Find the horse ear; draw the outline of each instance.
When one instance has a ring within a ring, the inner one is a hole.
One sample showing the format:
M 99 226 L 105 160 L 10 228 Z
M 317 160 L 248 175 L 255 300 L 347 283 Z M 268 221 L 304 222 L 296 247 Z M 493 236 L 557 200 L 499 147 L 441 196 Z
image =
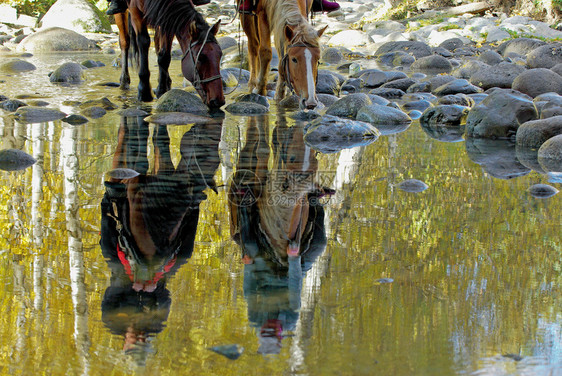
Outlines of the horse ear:
M 326 30 L 328 26 L 327 24 L 325 27 L 321 29 L 317 32 L 319 38 L 320 37 L 321 37 Z
M 221 19 L 219 19 L 213 26 L 211 32 L 214 35 L 216 35 L 219 30 L 220 25 L 221 23 Z
M 292 41 L 292 40 L 294 36 L 294 32 L 293 28 L 289 25 L 286 25 L 284 31 L 285 36 L 288 41 Z
M 193 37 L 193 36 L 197 35 L 197 26 L 195 21 L 192 21 L 189 26 L 190 35 Z

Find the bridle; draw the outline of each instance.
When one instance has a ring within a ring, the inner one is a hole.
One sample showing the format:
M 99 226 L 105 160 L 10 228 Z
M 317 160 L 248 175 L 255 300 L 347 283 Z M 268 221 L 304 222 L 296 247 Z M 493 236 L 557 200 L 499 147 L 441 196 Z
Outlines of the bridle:
M 317 47 L 305 42 L 291 44 L 286 47 L 286 51 L 281 61 L 281 68 L 279 71 L 280 74 L 282 74 L 286 84 L 292 93 L 296 93 L 293 86 L 289 68 L 288 59 L 289 58 L 288 51 L 291 48 L 298 47 L 302 47 L 317 48 Z M 316 83 L 318 71 L 315 78 Z
M 220 74 L 203 79 L 201 79 L 199 73 L 197 69 L 197 65 L 199 58 L 204 46 L 208 41 L 209 34 L 212 28 L 209 27 L 202 42 L 196 41 L 192 42 L 187 49 L 183 55 L 181 60 L 182 64 L 182 72 L 187 79 L 191 82 L 196 89 L 202 89 L 202 84 L 214 81 L 223 78 Z M 193 70 L 187 74 L 183 69 L 183 61 L 189 54 L 191 60 L 191 64 L 193 65 Z M 198 44 L 202 44 L 196 56 L 194 56 L 193 47 Z

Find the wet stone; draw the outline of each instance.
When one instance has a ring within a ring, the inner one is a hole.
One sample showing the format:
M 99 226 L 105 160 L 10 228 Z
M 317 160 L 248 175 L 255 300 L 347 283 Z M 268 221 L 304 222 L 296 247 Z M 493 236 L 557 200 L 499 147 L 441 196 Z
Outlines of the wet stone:
M 114 110 L 118 108 L 118 106 L 110 101 L 108 98 L 104 97 L 104 98 L 93 100 L 89 100 L 80 104 L 80 108 L 85 108 L 95 106 L 101 107 L 107 111 L 109 111 Z
M 85 116 L 92 119 L 95 119 L 103 117 L 107 112 L 103 107 L 95 106 L 90 106 L 92 107 L 88 107 L 81 110 L 81 113 Z
M 295 120 L 304 121 L 310 121 L 320 117 L 322 116 L 317 112 L 315 111 L 305 111 L 301 110 L 294 113 L 290 115 L 291 118 Z
M 373 94 L 388 99 L 399 99 L 406 94 L 403 90 L 390 88 L 377 88 L 370 91 L 369 90 L 369 94 Z
M 90 59 L 86 60 L 85 60 L 80 63 L 83 67 L 88 68 L 93 68 L 102 67 L 106 65 L 100 61 L 97 61 Z
M 537 155 L 540 166 L 545 170 L 551 172 L 562 172 L 562 134 L 550 138 L 542 144 L 538 151 Z
M 528 188 L 528 192 L 534 197 L 537 198 L 549 198 L 559 193 L 559 190 L 549 185 L 545 184 L 536 184 Z
M 387 83 L 395 80 L 408 78 L 404 72 L 392 71 L 387 72 L 381 71 L 374 71 L 372 72 L 368 72 L 364 74 L 359 77 L 363 82 L 363 86 L 367 88 L 377 88 Z
M 126 117 L 136 117 L 141 116 L 143 117 L 149 115 L 149 113 L 141 109 L 135 108 L 128 108 L 121 110 L 117 113 L 121 116 Z
M 235 101 L 237 102 L 241 102 L 256 103 L 261 105 L 269 109 L 270 105 L 268 99 L 264 96 L 255 93 L 252 93 L 248 94 L 243 94 L 237 97 L 236 97 Z
M 519 65 L 505 62 L 497 65 L 485 67 L 476 71 L 471 75 L 469 80 L 471 84 L 475 85 L 485 90 L 495 87 L 502 88 L 511 88 L 514 81 L 521 73 L 525 72 L 525 68 Z
M 232 114 L 239 115 L 252 115 L 265 114 L 269 112 L 269 109 L 265 106 L 257 103 L 249 102 L 235 102 L 231 103 L 225 107 L 225 110 Z
M 326 114 L 329 115 L 342 117 L 355 118 L 359 110 L 363 107 L 372 103 L 370 99 L 367 94 L 361 93 L 355 93 L 342 98 L 337 101 L 333 104 L 326 110 Z
M 313 148 L 323 153 L 335 153 L 344 149 L 367 145 L 375 141 L 380 136 L 380 132 L 372 125 L 368 123 L 349 119 L 345 119 L 328 115 L 322 117 L 314 120 L 305 126 L 305 132 L 304 141 Z
M 182 112 L 161 112 L 148 116 L 144 120 L 150 123 L 158 124 L 163 125 L 182 125 L 196 123 L 202 123 L 210 121 L 211 119 L 210 117 L 194 114 Z
M 160 97 L 153 108 L 157 112 L 181 112 L 192 113 L 202 115 L 208 115 L 208 108 L 202 101 L 198 95 L 179 89 L 171 89 Z
M 279 100 L 278 107 L 285 109 L 297 109 L 299 108 L 300 98 L 296 95 L 292 94 L 294 95 L 287 96 L 280 101 Z
M 3 73 L 12 74 L 31 71 L 36 70 L 35 65 L 24 60 L 19 59 L 15 59 L 4 63 L 0 65 L 0 69 Z
M 389 125 L 397 125 L 411 122 L 410 117 L 400 109 L 375 104 L 371 104 L 361 108 L 357 114 L 356 119 L 360 121 L 366 122 L 376 125 L 380 124 Z
M 422 112 L 426 110 L 427 108 L 431 107 L 431 103 L 428 101 L 424 99 L 420 99 L 420 100 L 411 101 L 403 104 L 401 108 L 405 111 L 408 111 L 417 110 Z
M 420 120 L 420 123 L 428 127 L 453 126 L 458 126 L 465 122 L 469 110 L 467 107 L 455 105 L 438 105 L 436 106 L 425 110 Z
M 50 82 L 55 83 L 69 83 L 74 84 L 83 82 L 85 79 L 82 66 L 79 63 L 68 62 L 63 64 L 50 74 L 49 78 Z
M 476 86 L 471 84 L 470 82 L 465 79 L 457 79 L 452 81 L 438 87 L 431 92 L 438 96 L 450 95 L 457 94 L 470 94 L 479 93 L 483 91 L 482 89 Z
M 409 78 L 403 78 L 401 79 L 393 80 L 381 85 L 381 88 L 392 88 L 399 89 L 405 91 L 411 86 L 417 82 L 416 80 Z
M 525 147 L 536 148 L 540 148 L 542 144 L 552 137 L 562 134 L 562 116 L 549 117 L 551 118 L 534 120 L 523 123 L 517 130 L 516 139 L 517 145 Z
M 419 193 L 425 191 L 429 186 L 425 183 L 419 180 L 415 179 L 407 179 L 397 184 L 397 187 L 401 190 L 411 193 Z
M 464 94 L 452 94 L 450 95 L 446 95 L 438 99 L 437 104 L 444 105 L 456 105 L 468 107 L 471 107 L 475 105 L 474 99 Z
M 19 122 L 30 123 L 39 123 L 52 121 L 59 120 L 66 117 L 68 115 L 56 109 L 46 108 L 42 107 L 30 106 L 24 106 L 19 108 L 18 108 L 14 115 L 14 116 Z
M 417 59 L 411 66 L 410 69 L 413 71 L 428 73 L 433 74 L 447 73 L 451 72 L 453 68 L 452 65 L 447 58 L 439 55 L 432 55 Z
M 76 114 L 72 114 L 63 119 L 62 120 L 62 121 L 72 125 L 79 125 L 87 123 L 90 120 L 84 116 Z
M 12 100 L 7 100 L 0 102 L 0 108 L 1 108 L 7 111 L 12 112 L 16 111 L 19 108 L 27 105 L 26 103 L 16 99 Z
M 4 149 L 0 151 L 0 170 L 10 171 L 21 170 L 26 168 L 36 163 L 36 159 L 31 156 L 23 151 L 16 149 Z

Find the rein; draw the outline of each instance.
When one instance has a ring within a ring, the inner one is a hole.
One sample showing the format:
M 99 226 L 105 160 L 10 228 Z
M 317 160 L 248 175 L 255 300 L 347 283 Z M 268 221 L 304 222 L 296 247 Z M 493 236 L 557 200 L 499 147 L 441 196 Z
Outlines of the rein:
M 220 79 L 223 77 L 219 74 L 205 79 L 201 79 L 198 72 L 197 67 L 197 63 L 199 62 L 199 58 L 205 44 L 207 43 L 211 27 L 209 27 L 202 42 L 196 41 L 191 43 L 183 55 L 181 61 L 183 64 L 183 60 L 189 55 L 191 58 L 191 62 L 193 65 L 193 80 L 191 80 L 193 85 L 196 89 L 202 89 L 201 84 L 211 82 L 218 79 Z M 193 47 L 201 43 L 201 47 L 195 58 L 194 56 Z
M 281 68 L 283 68 L 279 71 L 284 75 L 286 85 L 288 86 L 289 90 L 293 93 L 295 93 L 295 91 L 292 83 L 289 69 L 289 65 L 287 64 L 289 55 L 288 56 L 288 52 L 286 52 L 283 57 L 281 61 Z M 287 51 L 291 48 L 298 47 L 305 47 L 316 48 L 316 47 L 308 43 L 300 42 L 302 43 L 297 43 L 288 45 L 285 50 Z

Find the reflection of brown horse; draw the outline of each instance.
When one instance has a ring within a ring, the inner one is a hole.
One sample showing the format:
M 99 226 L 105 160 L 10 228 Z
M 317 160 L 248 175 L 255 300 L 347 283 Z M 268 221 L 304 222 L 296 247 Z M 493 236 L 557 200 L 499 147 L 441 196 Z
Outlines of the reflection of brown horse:
M 298 256 L 307 248 L 303 241 L 311 223 L 309 219 L 311 208 L 311 201 L 317 201 L 318 197 L 332 193 L 328 190 L 319 187 L 315 180 L 318 166 L 314 151 L 303 143 L 303 124 L 288 127 L 281 124 L 276 127 L 273 133 L 273 169 L 268 169 L 270 154 L 267 142 L 269 133 L 267 117 L 250 117 L 247 133 L 247 143 L 240 155 L 236 173 L 232 180 L 229 192 L 231 231 L 232 236 L 243 248 L 244 256 L 251 258 L 257 253 L 264 251 L 281 265 L 287 265 L 287 256 Z
M 215 37 L 219 27 L 220 21 L 211 27 L 195 9 L 191 0 L 130 0 L 129 5 L 129 12 L 116 14 L 115 20 L 120 32 L 120 42 L 122 62 L 122 71 L 120 79 L 122 88 L 127 88 L 130 81 L 128 70 L 128 51 L 130 41 L 138 59 L 139 65 L 139 75 L 138 98 L 143 101 L 152 101 L 152 95 L 149 79 L 149 55 L 150 37 L 148 33 L 148 27 L 155 28 L 154 42 L 158 57 L 159 77 L 156 95 L 159 97 L 171 88 L 171 81 L 168 71 L 171 60 L 172 39 L 176 37 L 183 52 L 181 64 L 183 76 L 192 83 L 205 103 L 211 108 L 219 108 L 225 103 L 220 72 L 220 62 L 222 53 Z M 132 27 L 127 23 L 129 15 Z
M 240 16 L 243 28 L 248 38 L 249 65 L 251 74 L 249 84 L 249 90 L 256 89 L 258 94 L 265 95 L 269 66 L 272 56 L 270 37 L 274 34 L 275 46 L 279 55 L 279 75 L 276 91 L 276 99 L 280 101 L 285 95 L 286 85 L 301 98 L 301 108 L 314 109 L 318 103 L 316 95 L 317 67 L 320 56 L 319 37 L 325 32 L 326 27 L 317 32 L 309 23 L 306 16 L 313 1 L 301 0 L 258 0 L 254 13 L 242 12 Z M 241 6 L 253 0 L 244 0 Z

